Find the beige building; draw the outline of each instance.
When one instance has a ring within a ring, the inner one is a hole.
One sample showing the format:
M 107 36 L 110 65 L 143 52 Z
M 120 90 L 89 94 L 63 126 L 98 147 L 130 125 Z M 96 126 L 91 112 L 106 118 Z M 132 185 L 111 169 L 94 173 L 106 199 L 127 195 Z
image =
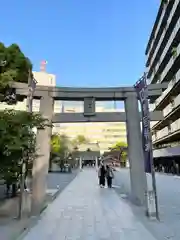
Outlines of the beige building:
M 59 131 L 57 131 L 61 134 L 65 134 L 71 139 L 75 138 L 78 134 L 83 135 L 92 143 L 98 143 L 101 153 L 108 150 L 113 145 L 117 142 L 120 141 L 126 142 L 127 141 L 126 136 L 126 128 L 124 123 L 117 123 L 111 122 L 113 123 L 107 122 L 109 123 L 82 123 L 84 124 L 76 123 L 71 124 L 65 123 L 61 124 L 59 127 Z
M 34 71 L 33 73 L 34 77 L 37 81 L 38 83 L 36 84 L 43 86 L 41 85 L 46 86 L 56 86 L 56 76 L 54 74 L 50 74 L 46 72 L 36 72 Z
M 127 141 L 126 132 L 126 124 L 121 122 L 90 122 L 86 123 L 64 123 L 54 124 L 53 132 L 55 133 L 64 134 L 71 140 L 73 140 L 78 135 L 82 135 L 86 137 L 91 143 L 98 143 L 101 153 L 108 150 L 112 145 L 119 141 L 125 142 Z M 83 112 L 83 103 L 81 102 L 69 102 L 56 101 L 55 104 L 54 108 L 54 112 L 58 113 L 61 112 Z M 111 112 L 124 111 L 121 109 L 106 108 L 106 106 L 98 106 L 98 104 L 97 103 L 96 110 L 98 112 Z

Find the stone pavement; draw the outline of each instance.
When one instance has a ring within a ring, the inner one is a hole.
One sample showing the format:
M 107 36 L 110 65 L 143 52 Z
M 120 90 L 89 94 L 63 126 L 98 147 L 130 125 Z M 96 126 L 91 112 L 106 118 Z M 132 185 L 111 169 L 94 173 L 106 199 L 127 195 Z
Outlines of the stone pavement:
M 19 202 L 18 198 L 8 199 L 2 202 L 0 200 L 0 240 L 15 240 L 24 230 L 28 228 L 36 222 L 36 219 L 32 218 L 26 218 L 29 214 L 30 208 L 30 197 L 29 193 L 25 193 L 26 197 L 26 210 L 23 219 L 20 221 L 16 219 L 18 212 L 19 206 Z M 54 198 L 61 192 L 62 192 L 65 187 L 75 178 L 79 171 L 80 170 L 76 169 L 70 174 L 62 173 L 50 173 L 48 174 L 47 183 L 47 189 L 46 202 L 47 204 L 51 203 Z M 0 193 L 4 193 L 3 191 L 1 192 L 0 190 Z M 1 195 L 2 197 L 3 199 L 3 195 Z
M 180 200 L 179 202 L 180 196 L 180 178 L 177 178 L 177 176 L 156 173 L 156 179 L 157 189 L 159 208 L 160 218 L 160 222 L 156 221 L 151 221 L 144 215 L 144 211 L 139 207 L 131 204 L 129 197 L 131 189 L 130 184 L 130 180 L 129 169 L 122 169 L 115 172 L 115 178 L 114 183 L 117 187 L 116 188 L 116 192 L 121 196 L 126 199 L 130 206 L 136 216 L 142 223 L 152 234 L 156 239 L 161 240 L 169 239 L 170 240 L 180 240 Z M 148 185 L 151 183 L 151 175 L 147 174 Z
M 46 210 L 37 224 L 24 236 L 23 240 L 37 240 L 35 239 L 52 240 L 91 240 L 115 240 L 119 239 L 124 240 L 156 240 L 144 227 L 137 219 L 134 215 L 130 207 L 121 199 L 119 197 L 113 189 L 103 189 L 98 186 L 97 172 L 93 169 L 84 169 L 68 186 Z

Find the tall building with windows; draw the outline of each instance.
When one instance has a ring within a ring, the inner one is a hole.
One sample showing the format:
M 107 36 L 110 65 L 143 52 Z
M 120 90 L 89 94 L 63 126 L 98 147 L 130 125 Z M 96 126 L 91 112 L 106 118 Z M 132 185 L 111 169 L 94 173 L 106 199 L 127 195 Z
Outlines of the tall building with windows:
M 162 0 L 159 8 L 158 12 L 147 47 L 146 52 L 147 57 L 147 61 L 146 65 L 148 74 L 148 83 L 158 83 L 167 82 L 168 86 L 161 96 L 152 104 L 151 109 L 156 110 L 163 110 L 164 120 L 154 123 L 152 129 L 152 137 L 154 149 L 154 158 L 168 158 L 170 157 L 175 158 L 180 155 L 180 0 Z
M 58 123 L 54 124 L 53 133 L 65 134 L 70 140 L 71 140 L 75 139 L 78 135 L 82 135 L 90 141 L 90 143 L 97 143 L 101 152 L 108 151 L 109 147 L 110 147 L 119 141 L 123 142 L 127 142 L 126 131 L 126 124 L 121 122 L 90 122 L 88 123 Z M 83 112 L 83 103 L 81 102 L 71 102 L 55 101 L 54 110 L 54 112 L 58 113 L 61 112 Z M 96 108 L 96 112 L 110 112 L 125 111 L 122 109 L 115 109 L 110 106 L 110 108 L 106 107 L 106 103 L 103 107 L 101 104 L 97 104 Z

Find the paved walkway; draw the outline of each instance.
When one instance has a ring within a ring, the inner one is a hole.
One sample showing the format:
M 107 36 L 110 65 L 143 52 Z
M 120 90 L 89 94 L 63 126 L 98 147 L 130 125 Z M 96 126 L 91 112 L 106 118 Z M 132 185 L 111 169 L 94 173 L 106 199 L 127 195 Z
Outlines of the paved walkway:
M 136 218 L 133 214 L 129 206 L 117 195 L 113 189 L 100 189 L 97 183 L 97 174 L 94 170 L 88 169 L 90 170 L 83 170 L 76 178 L 47 209 L 42 218 L 34 228 L 25 236 L 24 240 L 37 240 L 41 239 L 46 240 L 118 240 L 155 240 L 152 236 Z

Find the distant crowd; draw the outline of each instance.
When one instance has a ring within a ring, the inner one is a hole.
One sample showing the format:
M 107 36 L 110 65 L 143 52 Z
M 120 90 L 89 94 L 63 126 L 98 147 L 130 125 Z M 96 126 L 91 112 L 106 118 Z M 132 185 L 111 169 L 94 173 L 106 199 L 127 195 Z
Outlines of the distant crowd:
M 174 161 L 170 161 L 166 164 L 162 164 L 162 163 L 156 165 L 155 168 L 156 171 L 159 172 L 167 173 L 175 175 L 179 175 L 180 173 L 180 164 L 178 164 L 178 163 Z

